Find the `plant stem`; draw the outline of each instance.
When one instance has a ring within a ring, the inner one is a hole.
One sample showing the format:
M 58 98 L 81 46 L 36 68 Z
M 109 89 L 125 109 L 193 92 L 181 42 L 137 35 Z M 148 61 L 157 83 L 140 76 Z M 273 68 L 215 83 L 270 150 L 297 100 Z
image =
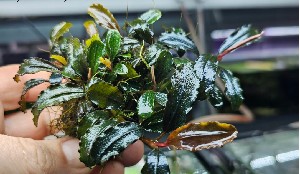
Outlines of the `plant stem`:
M 152 142 L 154 141 L 150 139 L 145 137 L 141 137 L 140 140 L 150 148 L 153 149 L 157 149 L 158 147 L 155 142 Z
M 167 132 L 162 132 L 160 136 L 158 136 L 155 140 L 157 141 L 161 139 L 166 133 Z

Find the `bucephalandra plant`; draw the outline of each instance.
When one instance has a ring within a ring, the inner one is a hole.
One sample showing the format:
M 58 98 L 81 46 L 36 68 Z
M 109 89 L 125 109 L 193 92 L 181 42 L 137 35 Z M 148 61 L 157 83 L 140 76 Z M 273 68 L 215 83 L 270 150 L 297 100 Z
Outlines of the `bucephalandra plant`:
M 104 165 L 109 159 L 113 158 L 123 151 L 127 146 L 139 139 L 153 149 L 146 158 L 146 163 L 141 173 L 170 173 L 166 158 L 160 149 L 164 147 L 175 149 L 194 151 L 204 149 L 220 147 L 234 139 L 237 135 L 237 130 L 230 124 L 215 122 L 186 123 L 186 117 L 196 100 L 209 100 L 214 107 L 221 107 L 223 93 L 235 110 L 243 102 L 242 91 L 237 80 L 229 70 L 224 69 L 218 65 L 224 56 L 240 47 L 251 43 L 257 40 L 262 34 L 248 25 L 243 26 L 232 33 L 224 42 L 216 55 L 199 53 L 193 41 L 188 38 L 186 33 L 181 28 L 169 28 L 156 39 L 150 26 L 161 17 L 161 12 L 155 9 L 145 12 L 138 18 L 125 24 L 122 31 L 112 14 L 100 4 L 93 4 L 87 11 L 96 21 L 87 21 L 83 24 L 90 38 L 82 41 L 68 33 L 73 24 L 66 22 L 62 22 L 54 27 L 50 35 L 50 60 L 35 58 L 26 59 L 20 66 L 14 81 L 19 81 L 19 76 L 36 73 L 40 71 L 46 71 L 51 73 L 50 79 L 31 79 L 26 82 L 20 101 L 21 110 L 25 111 L 26 107 L 24 96 L 28 90 L 42 83 L 50 83 L 49 87 L 42 92 L 32 107 L 33 121 L 36 126 L 40 113 L 47 107 L 60 106 L 63 113 L 50 125 L 56 129 L 64 131 L 66 135 L 77 137 L 80 141 L 80 160 L 87 166 Z M 186 51 L 194 53 L 198 56 L 196 62 L 184 57 Z M 221 91 L 215 82 L 217 77 L 221 79 L 225 85 L 225 91 Z M 152 139 L 145 137 L 145 132 L 161 133 L 158 138 Z M 100 36 L 96 23 L 105 29 L 104 35 Z M 166 142 L 161 142 L 160 137 L 169 133 Z

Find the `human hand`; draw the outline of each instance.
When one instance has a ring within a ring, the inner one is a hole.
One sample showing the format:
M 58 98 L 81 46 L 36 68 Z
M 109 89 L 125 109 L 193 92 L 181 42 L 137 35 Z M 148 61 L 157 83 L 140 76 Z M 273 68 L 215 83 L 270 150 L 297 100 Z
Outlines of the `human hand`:
M 108 162 L 103 168 L 97 167 L 90 169 L 86 167 L 83 163 L 79 161 L 79 155 L 78 151 L 79 147 L 79 140 L 74 138 L 68 137 L 51 140 L 42 140 L 45 136 L 50 135 L 51 131 L 49 125 L 55 114 L 45 110 L 40 114 L 38 127 L 35 127 L 32 120 L 33 116 L 29 110 L 25 113 L 19 112 L 12 113 L 8 115 L 4 115 L 4 111 L 14 110 L 19 107 L 18 103 L 24 86 L 24 82 L 32 78 L 49 78 L 49 73 L 44 72 L 31 75 L 25 75 L 21 77 L 21 82 L 16 83 L 12 80 L 19 67 L 18 65 L 9 65 L 0 68 L 0 147 L 0 173 L 38 173 L 36 174 L 45 173 L 53 174 L 64 173 L 62 174 L 70 173 L 74 174 L 78 173 L 83 174 L 88 173 L 92 173 L 111 174 L 120 174 L 124 173 L 124 167 L 136 164 L 142 157 L 144 151 L 142 142 L 138 141 L 131 145 L 121 153 L 119 157 Z M 35 101 L 40 92 L 47 87 L 47 84 L 42 84 L 30 90 L 29 90 L 25 97 L 27 101 Z

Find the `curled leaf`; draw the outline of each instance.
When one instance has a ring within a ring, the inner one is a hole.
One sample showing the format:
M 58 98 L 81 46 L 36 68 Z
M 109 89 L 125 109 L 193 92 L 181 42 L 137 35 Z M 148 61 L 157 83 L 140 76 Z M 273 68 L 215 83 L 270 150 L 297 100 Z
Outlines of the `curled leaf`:
M 236 128 L 232 125 L 224 123 L 214 122 L 202 122 L 198 123 L 189 123 L 185 125 L 178 128 L 169 135 L 165 144 L 167 146 L 172 146 L 177 149 L 182 150 L 196 151 L 199 150 L 212 148 L 221 147 L 225 144 L 230 142 L 237 137 L 237 132 Z
M 32 74 L 36 73 L 40 71 L 54 72 L 58 72 L 60 70 L 57 67 L 50 62 L 46 60 L 39 58 L 32 58 L 24 60 L 24 63 L 21 64 L 17 73 L 17 75 L 21 75 L 21 76 L 25 74 Z
M 94 21 L 89 20 L 85 22 L 84 21 L 84 26 L 86 30 L 90 37 L 94 36 L 94 35 L 98 34 L 98 31 L 95 23 L 94 22 Z
M 116 20 L 111 12 L 100 4 L 94 4 L 88 8 L 88 12 L 91 17 L 93 17 L 98 24 L 107 29 L 115 29 L 119 31 L 120 31 L 120 28 Z
M 53 28 L 50 34 L 50 39 L 52 42 L 53 43 L 57 41 L 64 33 L 68 32 L 71 27 L 72 27 L 72 23 L 66 22 L 62 22 L 60 23 Z

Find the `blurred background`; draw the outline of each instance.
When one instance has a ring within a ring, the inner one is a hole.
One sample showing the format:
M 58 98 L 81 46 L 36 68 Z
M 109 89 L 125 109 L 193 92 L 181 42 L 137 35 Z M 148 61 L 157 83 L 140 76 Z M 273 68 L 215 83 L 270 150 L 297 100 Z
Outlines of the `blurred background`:
M 209 103 L 203 102 L 198 102 L 190 114 L 190 119 L 201 119 L 208 115 L 220 113 L 231 113 L 243 115 L 245 119 L 233 119 L 219 114 L 218 118 L 231 122 L 239 129 L 238 139 L 232 143 L 220 149 L 207 150 L 195 153 L 181 152 L 167 152 L 172 168 L 172 173 L 223 174 L 235 173 L 239 174 L 254 173 L 272 174 L 287 173 L 291 174 L 299 172 L 299 134 L 298 129 L 299 109 L 299 0 L 253 0 L 249 1 L 239 0 L 118 0 L 65 0 L 18 0 L 0 0 L 0 66 L 22 62 L 24 58 L 35 57 L 49 58 L 48 49 L 49 33 L 52 27 L 62 21 L 68 21 L 73 23 L 71 34 L 82 39 L 88 38 L 83 25 L 84 20 L 91 19 L 86 13 L 88 6 L 94 3 L 101 3 L 112 12 L 122 26 L 126 20 L 131 20 L 137 17 L 143 12 L 151 8 L 158 8 L 163 12 L 163 16 L 154 26 L 154 32 L 158 35 L 168 26 L 180 27 L 189 32 L 191 28 L 195 30 L 198 36 L 201 52 L 209 52 L 216 53 L 223 40 L 235 29 L 245 24 L 251 24 L 255 27 L 265 32 L 260 42 L 239 50 L 224 57 L 221 65 L 231 70 L 239 79 L 244 92 L 246 111 L 232 111 L 227 103 L 219 111 L 211 107 Z M 139 173 L 143 160 L 137 166 L 126 169 L 127 173 Z M 175 158 L 179 159 L 178 163 L 173 162 Z

